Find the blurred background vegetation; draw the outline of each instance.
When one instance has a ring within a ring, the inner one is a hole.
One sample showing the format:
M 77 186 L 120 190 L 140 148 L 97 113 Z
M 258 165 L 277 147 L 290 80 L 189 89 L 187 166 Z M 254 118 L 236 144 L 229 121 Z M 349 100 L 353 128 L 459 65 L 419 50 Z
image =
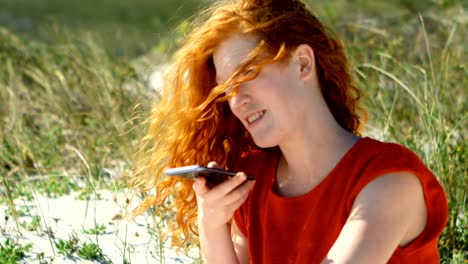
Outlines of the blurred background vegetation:
M 0 0 L 0 24 L 30 39 L 38 39 L 52 44 L 57 42 L 68 41 L 68 36 L 77 36 L 86 37 L 90 34 L 99 41 L 103 46 L 114 54 L 121 56 L 135 56 L 146 52 L 154 45 L 167 39 L 169 33 L 180 23 L 207 3 L 200 1 L 173 0 L 169 1 L 155 0 L 85 0 L 81 1 L 61 0 Z
M 31 193 L 29 186 L 49 194 L 50 188 L 62 177 L 76 179 L 87 175 L 106 184 L 104 168 L 118 168 L 123 175 L 129 173 L 139 139 L 145 132 L 145 119 L 158 96 L 142 77 L 140 61 L 149 57 L 151 64 L 164 64 L 184 40 L 183 36 L 190 28 L 190 17 L 211 2 L 207 0 L 80 0 L 0 0 L 0 173 L 1 181 L 0 200 L 8 200 Z M 439 244 L 443 263 L 468 263 L 468 202 L 467 195 L 468 177 L 466 157 L 467 107 L 466 98 L 468 83 L 466 45 L 468 1 L 454 0 L 343 0 L 327 1 L 309 0 L 309 4 L 322 20 L 338 33 L 345 43 L 368 114 L 366 134 L 385 140 L 400 142 L 418 153 L 443 184 L 450 202 L 450 218 Z M 68 186 L 61 186 L 60 192 L 69 192 Z
M 62 0 L 0 0 L 0 24 L 28 39 L 40 40 L 51 44 L 68 40 L 69 35 L 85 37 L 91 35 L 99 41 L 103 46 L 114 54 L 121 56 L 136 56 L 146 52 L 156 45 L 169 46 L 173 44 L 174 30 L 179 25 L 214 0 L 173 0 L 169 1 L 157 0 L 84 0 L 80 1 Z M 395 26 L 408 20 L 416 18 L 419 13 L 431 16 L 442 15 L 434 19 L 441 19 L 440 24 L 454 18 L 445 15 L 463 16 L 459 9 L 467 10 L 468 1 L 456 0 L 399 0 L 385 1 L 347 0 L 325 1 L 309 0 L 311 7 L 321 18 L 325 22 L 335 27 L 343 26 L 355 23 L 359 20 L 376 19 L 382 28 L 390 24 Z M 166 52 L 171 47 L 163 47 L 162 51 Z M 454 11 L 446 13 L 447 9 Z

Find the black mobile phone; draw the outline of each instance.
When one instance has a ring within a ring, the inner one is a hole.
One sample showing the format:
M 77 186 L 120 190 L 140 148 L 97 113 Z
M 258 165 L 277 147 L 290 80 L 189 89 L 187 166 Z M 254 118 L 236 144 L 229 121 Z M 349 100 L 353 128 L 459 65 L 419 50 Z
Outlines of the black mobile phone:
M 211 168 L 199 165 L 190 165 L 192 166 L 187 166 L 174 168 L 170 168 L 165 170 L 165 174 L 169 176 L 183 177 L 193 179 L 197 177 L 205 177 L 208 186 L 214 186 L 219 184 L 225 181 L 229 178 L 234 176 L 237 174 L 234 172 L 228 171 L 221 169 L 215 168 Z M 254 177 L 250 176 L 247 176 L 247 180 L 254 180 Z

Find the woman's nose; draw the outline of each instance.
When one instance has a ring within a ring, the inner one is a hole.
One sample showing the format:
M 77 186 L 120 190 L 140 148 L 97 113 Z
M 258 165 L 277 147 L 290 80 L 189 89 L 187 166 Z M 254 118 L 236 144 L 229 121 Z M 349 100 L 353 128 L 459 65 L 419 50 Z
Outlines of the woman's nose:
M 231 109 L 236 109 L 246 104 L 250 101 L 250 97 L 248 93 L 246 93 L 242 87 L 238 87 L 240 88 L 234 93 L 230 96 L 229 101 L 229 105 Z

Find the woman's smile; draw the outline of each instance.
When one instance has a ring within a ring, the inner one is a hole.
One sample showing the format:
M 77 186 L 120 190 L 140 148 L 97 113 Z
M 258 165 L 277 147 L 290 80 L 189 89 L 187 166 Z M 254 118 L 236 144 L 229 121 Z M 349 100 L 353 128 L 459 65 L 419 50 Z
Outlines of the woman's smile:
M 264 115 L 266 111 L 264 110 L 257 112 L 247 117 L 247 123 L 250 125 L 257 121 L 258 120 Z

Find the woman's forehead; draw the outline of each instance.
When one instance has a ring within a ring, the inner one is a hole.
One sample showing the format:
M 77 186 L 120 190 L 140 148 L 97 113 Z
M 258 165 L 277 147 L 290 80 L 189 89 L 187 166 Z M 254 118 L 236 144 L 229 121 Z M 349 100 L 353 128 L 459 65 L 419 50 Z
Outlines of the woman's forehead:
M 213 61 L 215 66 L 216 72 L 216 80 L 218 84 L 223 83 L 236 71 L 239 66 L 247 57 L 257 46 L 259 42 L 259 39 L 253 36 L 248 36 L 237 34 L 230 36 L 226 39 L 220 43 L 220 44 L 213 54 Z

